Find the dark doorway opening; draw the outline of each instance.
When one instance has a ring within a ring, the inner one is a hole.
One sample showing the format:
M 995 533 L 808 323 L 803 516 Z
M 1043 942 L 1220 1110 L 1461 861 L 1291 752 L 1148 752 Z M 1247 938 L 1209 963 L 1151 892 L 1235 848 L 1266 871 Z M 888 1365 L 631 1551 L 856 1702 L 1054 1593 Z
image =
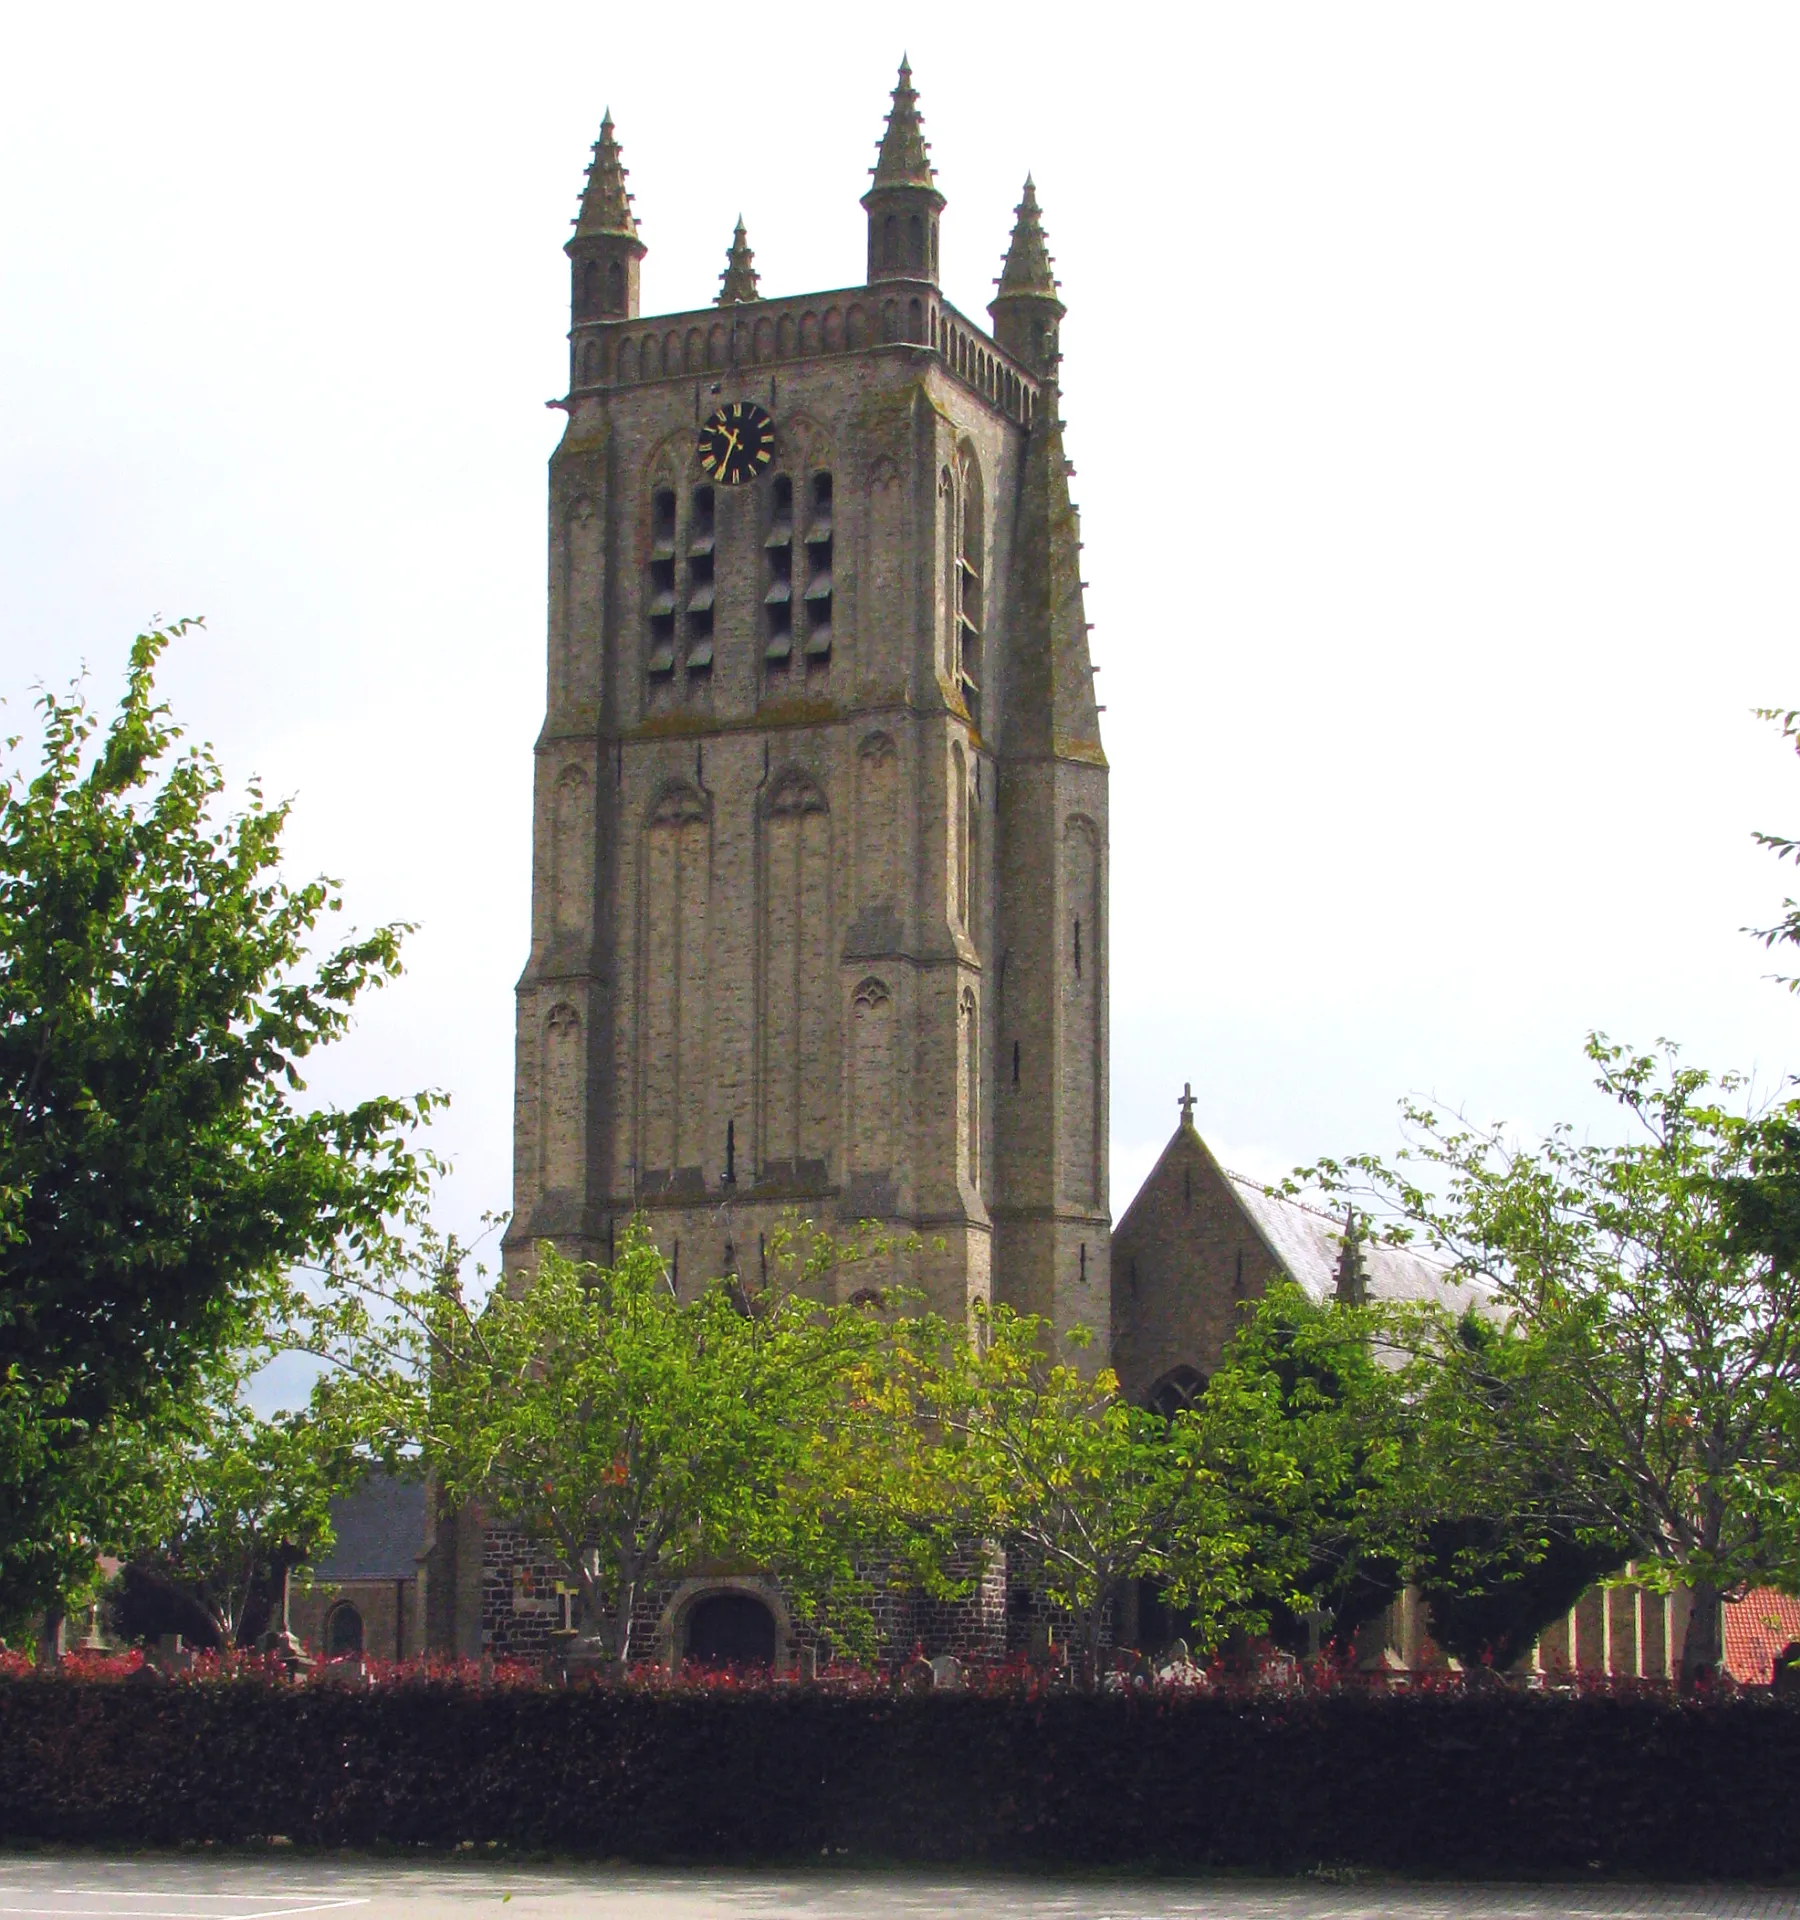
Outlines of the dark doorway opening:
M 363 1650 L 363 1623 L 360 1613 L 353 1605 L 341 1604 L 332 1611 L 327 1621 L 326 1648 L 328 1657 L 335 1658 L 361 1654 Z
M 740 1592 L 724 1592 L 706 1596 L 695 1603 L 687 1618 L 687 1658 L 708 1667 L 774 1665 L 776 1650 L 776 1622 L 770 1609 L 754 1596 Z

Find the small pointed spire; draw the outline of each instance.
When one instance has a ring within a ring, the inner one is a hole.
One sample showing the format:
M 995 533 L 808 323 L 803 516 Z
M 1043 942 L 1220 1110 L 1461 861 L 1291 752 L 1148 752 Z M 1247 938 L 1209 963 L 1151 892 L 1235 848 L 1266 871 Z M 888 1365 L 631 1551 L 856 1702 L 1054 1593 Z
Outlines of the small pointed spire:
M 623 167 L 609 107 L 604 114 L 599 140 L 594 144 L 576 227 L 577 239 L 606 234 L 636 238 L 638 230 L 631 208 L 632 196 L 626 189 L 627 170 Z
M 1033 179 L 1028 175 L 995 295 L 988 308 L 998 342 L 1048 384 L 1058 380 L 1059 327 L 1066 310 L 1059 297 Z
M 715 303 L 721 307 L 734 304 L 753 302 L 759 299 L 758 276 L 753 263 L 753 253 L 747 241 L 746 229 L 740 213 L 728 255 L 727 265 L 721 276 L 721 287 Z
M 903 55 L 876 166 L 871 170 L 876 186 L 934 186 L 934 175 L 929 158 L 929 145 L 924 137 L 909 62 Z
M 1022 199 L 1015 211 L 1015 225 L 998 284 L 1001 297 L 1020 294 L 1041 295 L 1056 299 L 1058 286 L 1041 221 L 1041 214 L 1032 177 L 1027 174 Z
M 1367 1302 L 1367 1286 L 1354 1207 L 1347 1207 L 1345 1229 L 1335 1277 L 1335 1298 L 1341 1305 L 1360 1306 Z

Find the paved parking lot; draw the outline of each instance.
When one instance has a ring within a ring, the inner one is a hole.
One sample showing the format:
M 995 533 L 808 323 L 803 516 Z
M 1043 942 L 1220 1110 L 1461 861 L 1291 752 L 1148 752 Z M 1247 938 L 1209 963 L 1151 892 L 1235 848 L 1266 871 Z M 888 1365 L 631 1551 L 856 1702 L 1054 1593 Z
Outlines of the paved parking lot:
M 429 1920 L 439 1915 L 488 1920 L 948 1920 L 948 1916 L 999 1915 L 1042 1920 L 1444 1920 L 1610 1920 L 1800 1920 L 1800 1892 L 1767 1889 L 1484 1887 L 1367 1882 L 1344 1884 L 1243 1881 L 1196 1882 L 894 1874 L 655 1872 L 599 1866 L 534 1870 L 478 1864 L 417 1866 L 389 1862 L 102 1860 L 89 1856 L 0 1856 L 0 1920 L 394 1920 Z

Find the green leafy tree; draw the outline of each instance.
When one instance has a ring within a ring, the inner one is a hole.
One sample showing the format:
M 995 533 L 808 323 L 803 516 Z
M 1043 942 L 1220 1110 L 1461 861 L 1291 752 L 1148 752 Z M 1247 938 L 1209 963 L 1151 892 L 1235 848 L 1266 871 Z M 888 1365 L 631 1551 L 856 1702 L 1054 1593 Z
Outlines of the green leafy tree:
M 1628 1562 L 1634 1547 L 1613 1518 L 1634 1499 L 1612 1461 L 1595 1451 L 1592 1421 L 1568 1393 L 1579 1372 L 1555 1350 L 1554 1333 L 1528 1332 L 1515 1321 L 1471 1311 L 1431 1344 L 1415 1407 L 1414 1444 L 1389 1500 L 1391 1532 L 1430 1611 L 1435 1641 L 1470 1666 L 1510 1667 L 1591 1586 Z
M 353 1486 L 365 1465 L 337 1404 L 343 1397 L 333 1381 L 322 1382 L 307 1409 L 261 1416 L 247 1403 L 245 1368 L 217 1365 L 203 1392 L 151 1430 L 151 1452 L 141 1476 L 160 1504 L 150 1542 L 133 1555 L 123 1583 L 131 1605 L 141 1608 L 158 1593 L 186 1602 L 214 1646 L 238 1647 L 272 1611 L 276 1631 L 285 1627 L 284 1600 L 289 1574 L 331 1546 L 330 1500 Z
M 1673 1056 L 1634 1055 L 1595 1036 L 1587 1047 L 1601 1086 L 1632 1123 L 1632 1138 L 1612 1146 L 1578 1139 L 1564 1126 L 1534 1145 L 1409 1106 L 1410 1143 L 1394 1168 L 1371 1156 L 1316 1171 L 1337 1189 L 1365 1182 L 1408 1224 L 1452 1251 L 1463 1272 L 1484 1276 L 1530 1346 L 1535 1387 L 1562 1432 L 1543 1458 L 1588 1463 L 1578 1474 L 1564 1466 L 1558 1494 L 1578 1510 L 1587 1534 L 1625 1542 L 1648 1582 L 1691 1586 L 1695 1601 L 1681 1661 L 1685 1682 L 1719 1665 L 1719 1598 L 1753 1584 L 1800 1585 L 1800 1425 L 1793 1410 L 1800 1376 L 1800 1274 L 1736 1231 L 1726 1192 L 1750 1170 L 1759 1124 L 1725 1106 L 1742 1084 L 1678 1065 Z
M 1058 1358 L 1050 1324 L 1002 1306 L 981 1310 L 972 1329 L 927 1320 L 905 1330 L 912 1369 L 909 1430 L 920 1434 L 920 1506 L 934 1501 L 947 1534 L 1019 1547 L 1042 1574 L 1045 1595 L 1072 1616 L 1080 1680 L 1096 1684 L 1106 1620 L 1129 1581 L 1150 1579 L 1210 1629 L 1245 1617 L 1250 1593 L 1246 1538 L 1234 1528 L 1191 1410 L 1167 1417 L 1129 1402 L 1109 1368 L 1087 1373 L 1076 1363 Z
M 682 1300 L 648 1234 L 634 1225 L 611 1266 L 574 1265 L 546 1245 L 532 1270 L 511 1276 L 482 1303 L 463 1299 L 463 1252 L 452 1243 L 427 1242 L 421 1268 L 397 1263 L 343 1280 L 317 1349 L 340 1366 L 344 1394 L 363 1400 L 363 1422 L 416 1454 L 452 1502 L 478 1501 L 553 1554 L 580 1596 L 582 1618 L 621 1671 L 632 1660 L 632 1614 L 651 1581 L 719 1559 L 778 1572 L 801 1615 L 820 1620 L 842 1644 L 866 1652 L 873 1636 L 863 1574 L 891 1506 L 874 1495 L 870 1466 L 885 1456 L 875 1425 L 885 1326 L 872 1308 L 819 1304 L 824 1272 L 868 1250 L 839 1247 L 803 1228 L 771 1239 L 771 1284 L 753 1291 L 729 1276 Z
M 1377 1305 L 1317 1304 L 1297 1285 L 1285 1281 L 1269 1289 L 1247 1313 L 1198 1404 L 1197 1414 L 1237 1527 L 1248 1540 L 1252 1588 L 1284 1642 L 1298 1643 L 1304 1616 L 1327 1615 L 1329 1635 L 1347 1643 L 1360 1625 L 1386 1608 L 1405 1582 L 1406 1534 L 1399 1491 L 1416 1438 L 1421 1347 L 1430 1343 L 1427 1315 Z
M 97 1531 L 97 1517 L 73 1518 L 105 1435 L 149 1418 L 213 1356 L 256 1334 L 294 1263 L 322 1260 L 335 1247 L 371 1250 L 420 1195 L 430 1167 L 410 1137 L 435 1100 L 376 1098 L 348 1108 L 302 1105 L 306 1058 L 343 1033 L 361 993 L 398 973 L 402 927 L 384 927 L 313 958 L 309 947 L 322 916 L 341 907 L 332 882 L 289 887 L 276 871 L 287 807 L 267 805 L 254 787 L 240 812 L 222 816 L 223 779 L 209 748 L 187 746 L 153 688 L 158 659 L 185 622 L 139 635 L 132 648 L 122 705 L 104 726 L 79 684 L 67 698 L 43 694 L 41 766 L 27 779 L 9 740 L 0 792 L 0 1401 L 0 1485 L 19 1491 L 0 1542 L 0 1613 L 57 1601 L 68 1567 L 44 1550 L 51 1537 Z
M 161 1411 L 135 1420 L 113 1417 L 98 1423 L 66 1419 L 53 1389 L 38 1382 L 0 1381 L 0 1536 L 0 1639 L 9 1643 L 46 1628 L 52 1640 L 63 1615 L 91 1598 L 101 1580 L 100 1555 L 126 1555 L 154 1536 L 164 1511 L 160 1491 L 148 1471 L 151 1439 L 167 1415 Z

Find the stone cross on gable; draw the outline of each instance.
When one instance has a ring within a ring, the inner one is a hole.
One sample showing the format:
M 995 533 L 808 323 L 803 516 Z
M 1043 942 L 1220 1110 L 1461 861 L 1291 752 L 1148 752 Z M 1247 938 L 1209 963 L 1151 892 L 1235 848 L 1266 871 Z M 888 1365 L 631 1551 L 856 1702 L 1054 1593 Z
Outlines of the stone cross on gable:
M 1184 1083 L 1183 1095 L 1179 1097 L 1178 1103 L 1182 1111 L 1182 1125 L 1188 1127 L 1193 1125 L 1192 1113 L 1196 1103 L 1191 1091 L 1191 1083 Z

